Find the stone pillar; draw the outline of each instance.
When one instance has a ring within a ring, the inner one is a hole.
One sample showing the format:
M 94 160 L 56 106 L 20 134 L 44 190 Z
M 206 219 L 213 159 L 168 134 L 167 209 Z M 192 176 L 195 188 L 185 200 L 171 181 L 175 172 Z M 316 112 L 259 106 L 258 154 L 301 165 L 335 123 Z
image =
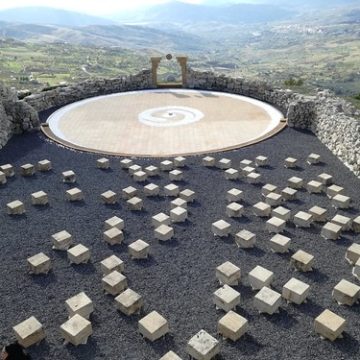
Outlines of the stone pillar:
M 183 57 L 177 57 L 177 60 L 181 67 L 182 75 L 182 86 L 185 87 L 186 87 L 187 83 L 187 57 L 181 56 Z
M 151 63 L 152 67 L 151 71 L 152 75 L 152 82 L 154 87 L 157 87 L 157 71 L 162 58 L 160 57 L 151 57 Z

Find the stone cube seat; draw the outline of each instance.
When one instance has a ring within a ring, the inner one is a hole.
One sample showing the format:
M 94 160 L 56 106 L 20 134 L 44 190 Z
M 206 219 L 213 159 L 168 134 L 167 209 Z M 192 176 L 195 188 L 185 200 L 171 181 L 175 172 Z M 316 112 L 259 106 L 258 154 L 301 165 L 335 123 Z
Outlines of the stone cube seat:
M 48 273 L 51 269 L 51 259 L 46 255 L 42 252 L 41 252 L 27 259 L 28 266 L 30 274 L 38 275 L 39 274 L 48 274 Z
M 0 172 L 0 183 L 1 185 L 5 185 L 7 183 L 7 179 L 5 173 L 1 171 Z
M 247 230 L 243 229 L 235 235 L 235 242 L 239 248 L 252 248 L 255 246 L 256 240 L 256 235 L 253 233 Z
M 179 156 L 174 158 L 174 163 L 175 167 L 185 167 L 186 163 L 184 162 L 186 162 L 186 158 L 181 156 Z
M 308 228 L 311 226 L 313 219 L 312 215 L 309 213 L 302 211 L 298 211 L 294 216 L 293 220 L 296 227 L 307 228 Z
M 219 281 L 221 285 L 226 284 L 230 286 L 236 286 L 239 284 L 241 277 L 241 270 L 240 268 L 229 261 L 227 261 L 220 265 L 216 268 L 216 277 Z
M 184 176 L 183 172 L 177 169 L 173 170 L 169 172 L 169 177 L 170 181 L 182 181 L 184 178 Z
M 258 311 L 260 313 L 266 313 L 270 315 L 276 313 L 281 305 L 281 295 L 277 292 L 273 290 L 266 286 L 265 286 L 261 288 L 261 290 L 255 295 L 254 300 L 254 306 Z
M 244 213 L 244 206 L 235 202 L 233 202 L 226 206 L 226 215 L 229 217 L 242 217 Z
M 189 189 L 184 189 L 179 193 L 179 197 L 184 200 L 188 202 L 188 203 L 192 203 L 194 202 L 196 198 L 196 194 L 193 190 Z
M 124 270 L 124 263 L 120 258 L 115 255 L 111 255 L 100 262 L 101 269 L 102 275 L 106 275 L 114 271 L 123 272 Z
M 118 228 L 119 230 L 123 230 L 124 228 L 124 220 L 116 216 L 114 216 L 108 219 L 104 222 L 104 229 L 107 230 L 108 230 L 114 227 Z
M 105 158 L 101 158 L 97 160 L 96 164 L 97 168 L 102 169 L 104 169 L 105 170 L 110 168 L 110 163 L 109 159 Z
M 179 197 L 175 199 L 170 202 L 170 209 L 173 209 L 177 207 L 181 207 L 185 209 L 187 209 L 187 201 Z
M 153 311 L 138 321 L 138 328 L 141 335 L 146 338 L 152 342 L 166 335 L 169 331 L 169 325 L 167 320 L 156 311 Z
M 6 205 L 6 210 L 8 215 L 21 215 L 25 213 L 25 208 L 24 203 L 18 200 L 16 200 L 11 202 Z
M 326 173 L 323 173 L 317 176 L 318 181 L 319 181 L 325 186 L 327 186 L 332 185 L 333 181 L 333 177 L 330 175 Z
M 171 184 L 164 186 L 164 190 L 165 196 L 173 197 L 177 197 L 178 196 L 180 191 L 179 186 L 176 185 L 171 183 Z
M 151 166 L 148 166 L 144 169 L 148 177 L 154 177 L 159 175 L 159 168 L 153 165 L 149 165 Z
M 172 221 L 172 222 L 177 223 L 185 222 L 186 221 L 188 216 L 188 210 L 182 207 L 176 207 L 170 210 L 170 217 Z
M 79 201 L 83 201 L 84 200 L 84 196 L 82 190 L 76 187 L 71 189 L 70 189 L 66 191 L 66 199 L 71 202 Z
M 81 244 L 79 244 L 67 250 L 67 253 L 70 264 L 77 264 L 86 263 L 90 260 L 91 254 L 90 249 L 89 249 L 85 246 Z
M 229 202 L 238 202 L 242 200 L 243 200 L 243 191 L 240 190 L 235 188 L 233 188 L 228 191 L 227 190 L 226 196 L 226 200 Z
M 160 193 L 160 187 L 157 185 L 153 183 L 151 183 L 144 186 L 144 192 L 146 196 L 151 197 L 158 196 Z
M 360 286 L 359 286 L 344 279 L 342 279 L 334 288 L 332 292 L 332 296 L 335 301 L 340 305 L 346 305 L 351 306 L 358 302 L 359 301 L 360 291 Z
M 124 200 L 128 200 L 137 195 L 138 191 L 137 189 L 131 186 L 125 187 L 127 188 L 122 189 L 122 197 Z
M 76 175 L 74 171 L 70 170 L 62 172 L 63 182 L 66 183 L 75 183 L 76 181 Z
M 115 270 L 110 273 L 106 275 L 102 278 L 102 283 L 103 289 L 106 293 L 111 295 L 116 296 L 126 289 L 128 285 L 127 284 L 127 279 L 124 275 L 119 272 Z
M 144 259 L 148 258 L 150 245 L 144 241 L 140 239 L 137 240 L 129 245 L 128 248 L 129 253 L 132 259 Z
M 327 309 L 326 308 L 314 321 L 314 328 L 315 332 L 319 334 L 323 338 L 333 341 L 342 336 L 342 332 L 344 331 L 346 324 L 346 320 L 333 312 Z
M 323 186 L 321 182 L 313 180 L 309 181 L 306 186 L 308 192 L 311 193 L 321 193 L 323 190 Z
M 267 166 L 268 164 L 268 158 L 265 156 L 260 155 L 255 158 L 255 162 L 256 166 L 260 167 Z
M 326 239 L 331 240 L 337 240 L 340 238 L 342 229 L 340 225 L 335 224 L 331 222 L 328 222 L 322 227 L 321 232 L 321 236 Z
M 285 221 L 289 221 L 291 217 L 291 210 L 288 209 L 282 206 L 280 206 L 273 209 L 272 208 L 271 215 L 272 217 L 276 217 Z
M 317 206 L 313 206 L 313 207 L 309 209 L 308 213 L 312 215 L 313 217 L 313 221 L 316 222 L 325 222 L 327 221 L 328 211 L 327 209 Z
M 350 203 L 351 201 L 350 197 L 344 195 L 338 194 L 333 197 L 332 196 L 331 203 L 333 207 L 341 209 L 346 209 L 350 207 Z
M 85 345 L 88 341 L 88 337 L 93 333 L 91 322 L 85 318 L 80 315 L 76 314 L 75 315 L 62 324 L 60 327 L 61 334 L 64 339 L 64 343 L 66 344 L 70 343 L 75 346 L 81 345 Z
M 269 232 L 270 233 L 280 233 L 284 231 L 286 226 L 286 221 L 276 217 L 271 217 L 270 219 L 266 221 L 266 228 Z
M 346 250 L 345 259 L 352 265 L 353 265 L 359 260 L 360 256 L 360 244 L 354 243 Z
M 163 356 L 158 360 L 182 360 L 177 354 L 172 351 L 167 352 L 164 356 Z
M 343 231 L 347 231 L 351 230 L 352 226 L 352 219 L 346 216 L 340 215 L 341 214 L 336 214 L 331 220 L 331 222 L 340 226 L 341 226 L 342 230 Z
M 246 159 L 244 159 L 240 161 L 240 169 L 243 169 L 252 165 L 253 165 L 253 161 Z
M 39 206 L 43 205 L 47 205 L 48 203 L 48 194 L 43 191 L 37 191 L 39 192 L 32 193 L 31 196 L 31 201 L 32 205 L 39 205 Z
M 131 166 L 133 165 L 133 160 L 126 158 L 127 159 L 123 159 L 120 161 L 120 165 L 122 169 L 127 169 Z
M 117 203 L 118 197 L 116 193 L 110 190 L 107 191 L 101 194 L 101 198 L 104 204 L 113 204 Z
M 53 234 L 52 237 L 51 235 L 53 246 L 51 247 L 55 250 L 68 250 L 72 244 L 72 235 L 65 230 Z
M 163 171 L 169 171 L 173 170 L 174 166 L 174 163 L 172 161 L 168 160 L 165 160 L 160 163 L 160 169 Z
M 252 173 L 256 171 L 256 168 L 255 168 L 251 166 L 247 166 L 243 168 L 242 169 L 242 174 L 245 176 L 247 176 Z
M 202 159 L 202 165 L 206 167 L 214 167 L 216 162 L 214 157 L 208 156 L 207 156 Z
M 70 318 L 77 314 L 81 316 L 86 319 L 89 319 L 94 310 L 94 306 L 92 300 L 87 296 L 85 292 L 80 292 L 65 301 L 65 306 Z
M 304 272 L 308 272 L 313 270 L 312 268 L 314 264 L 314 256 L 302 250 L 298 250 L 297 252 L 292 255 L 291 260 L 290 262 L 291 266 L 300 271 Z
M 226 170 L 225 169 L 224 176 L 225 174 L 225 179 L 230 180 L 237 180 L 239 177 L 239 171 L 235 169 L 231 168 L 230 168 Z
M 103 240 L 109 244 L 110 245 L 120 244 L 123 242 L 124 238 L 124 236 L 123 231 L 116 227 L 112 227 L 104 232 L 103 235 Z
M 213 233 L 215 236 L 224 237 L 229 236 L 231 229 L 231 225 L 227 222 L 221 219 L 213 223 L 211 229 Z
M 22 347 L 27 348 L 33 345 L 40 343 L 46 336 L 45 332 L 41 323 L 33 316 L 20 323 L 14 326 L 13 329 L 17 341 Z
M 326 188 L 326 193 L 329 198 L 333 198 L 335 196 L 341 194 L 339 195 L 344 195 L 344 191 L 346 190 L 342 187 L 334 184 Z
M 169 216 L 163 213 L 159 213 L 159 214 L 153 216 L 152 219 L 152 226 L 156 227 L 154 228 L 158 227 L 163 224 L 168 225 L 172 224 L 171 223 L 171 220 Z
M 271 214 L 271 206 L 268 204 L 264 202 L 259 202 L 254 205 L 253 204 L 252 210 L 254 214 L 255 215 L 259 217 L 269 217 Z
M 141 211 L 143 208 L 143 200 L 140 198 L 135 196 L 135 197 L 130 198 L 127 202 L 128 209 L 132 211 Z
M 356 263 L 355 263 L 353 268 L 352 271 L 352 275 L 355 277 L 359 280 L 360 280 L 360 259 L 358 259 Z
M 37 166 L 37 170 L 41 172 L 46 172 L 52 170 L 52 164 L 50 160 L 44 159 L 45 160 L 38 161 Z
M 287 157 L 289 158 L 286 158 L 284 162 L 284 166 L 287 168 L 296 168 L 297 166 L 297 162 L 298 162 L 296 158 L 291 157 Z
M 147 173 L 144 171 L 140 170 L 136 172 L 133 175 L 134 182 L 135 181 L 141 183 L 146 181 L 148 176 L 147 177 Z
M 137 293 L 133 290 L 129 288 L 119 294 L 115 299 L 116 308 L 123 313 L 128 316 L 135 314 L 140 312 L 140 311 L 143 306 L 143 300 L 142 296 Z
M 258 265 L 253 269 L 249 272 L 248 277 L 249 282 L 252 289 L 254 290 L 258 290 L 264 287 L 265 286 L 270 287 L 274 279 L 274 273 L 261 266 Z
M 281 194 L 275 193 L 269 193 L 265 198 L 265 202 L 272 207 L 280 206 L 281 202 L 283 201 L 283 198 Z
M 245 334 L 248 329 L 248 320 L 235 312 L 231 310 L 221 318 L 218 322 L 217 329 L 219 334 L 221 334 L 224 338 L 228 338 L 233 341 L 237 341 Z
M 287 237 L 280 234 L 275 234 L 270 240 L 270 246 L 271 250 L 275 253 L 285 253 L 289 252 L 289 248 L 291 241 L 291 239 Z
M 161 241 L 167 241 L 171 239 L 174 235 L 174 229 L 171 227 L 165 224 L 163 224 L 156 228 L 155 227 L 154 234 L 155 238 Z
M 268 194 L 272 193 L 276 193 L 278 191 L 278 187 L 272 184 L 268 184 L 270 183 L 266 184 L 262 187 L 262 188 L 261 192 L 262 196 L 266 197 Z
M 231 160 L 226 158 L 223 158 L 218 161 L 217 166 L 220 170 L 221 169 L 225 170 L 231 168 L 232 164 L 232 161 Z
M 293 201 L 297 199 L 297 190 L 290 187 L 285 187 L 281 192 L 282 197 L 287 201 Z
M 132 165 L 128 168 L 129 175 L 130 174 L 132 176 L 139 171 L 142 171 L 142 167 L 140 165 L 134 164 Z
M 304 180 L 301 178 L 294 176 L 290 178 L 289 178 L 287 182 L 289 187 L 295 189 L 302 189 L 304 185 Z
M 20 167 L 20 174 L 25 177 L 32 176 L 35 174 L 35 166 L 32 164 L 28 164 L 30 163 L 26 164 L 25 164 Z
M 13 166 L 10 164 L 5 164 L 0 166 L 0 171 L 2 171 L 5 175 L 7 177 L 13 177 L 15 175 L 15 171 Z
M 352 226 L 352 230 L 356 233 L 360 233 L 360 216 L 357 216 L 354 220 L 353 218 Z
M 221 309 L 225 311 L 226 312 L 236 309 L 236 305 L 237 307 L 240 303 L 240 300 L 241 296 L 239 292 L 235 290 L 231 287 L 225 284 L 220 288 L 214 292 L 213 296 L 213 300 L 215 305 L 217 309 Z
M 292 278 L 283 286 L 282 291 L 282 297 L 289 303 L 294 303 L 299 305 L 305 302 L 310 290 L 310 285 L 307 284 L 295 278 Z
M 319 163 L 321 159 L 320 155 L 315 153 L 312 153 L 308 155 L 307 159 L 307 163 L 310 165 L 314 165 Z
M 262 178 L 261 174 L 260 174 L 256 172 L 252 172 L 246 175 L 246 179 L 249 184 L 259 184 L 261 182 L 261 178 Z
M 210 360 L 214 358 L 220 351 L 220 342 L 213 337 L 204 330 L 201 330 L 189 340 L 187 344 L 186 351 L 190 356 L 192 358 L 196 360 Z

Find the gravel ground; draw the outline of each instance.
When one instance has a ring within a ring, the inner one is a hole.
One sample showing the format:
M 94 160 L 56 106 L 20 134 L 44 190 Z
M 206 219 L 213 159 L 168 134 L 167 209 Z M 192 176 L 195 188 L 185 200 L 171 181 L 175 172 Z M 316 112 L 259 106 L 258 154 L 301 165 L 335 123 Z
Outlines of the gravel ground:
M 189 220 L 183 224 L 175 224 L 175 239 L 160 245 L 154 238 L 150 217 L 162 211 L 169 212 L 169 198 L 145 198 L 145 211 L 137 213 L 128 211 L 123 200 L 116 206 L 105 206 L 100 200 L 100 194 L 109 189 L 119 193 L 122 188 L 131 185 L 140 188 L 119 165 L 119 158 L 111 157 L 111 170 L 103 171 L 96 168 L 97 155 L 70 151 L 48 141 L 40 133 L 14 137 L 0 152 L 0 164 L 11 163 L 17 167 L 47 158 L 53 161 L 53 170 L 49 173 L 37 173 L 33 178 L 23 178 L 18 174 L 0 188 L 1 260 L 0 344 L 15 340 L 11 327 L 33 315 L 43 324 L 47 335 L 46 340 L 28 350 L 34 359 L 133 359 L 156 360 L 171 349 L 184 359 L 186 343 L 199 329 L 204 329 L 221 341 L 221 359 L 358 359 L 360 335 L 359 305 L 351 307 L 340 306 L 332 301 L 331 293 L 334 286 L 343 278 L 355 282 L 351 274 L 351 268 L 344 259 L 345 250 L 354 241 L 359 242 L 360 236 L 347 231 L 337 243 L 320 238 L 320 225 L 315 225 L 308 229 L 299 229 L 288 223 L 285 234 L 292 238 L 291 253 L 283 255 L 272 254 L 268 242 L 271 237 L 265 229 L 265 221 L 252 215 L 251 206 L 261 199 L 261 186 L 225 180 L 223 172 L 217 169 L 208 169 L 201 166 L 201 157 L 188 157 L 185 170 L 185 181 L 180 184 L 181 189 L 190 188 L 197 193 L 197 202 L 189 206 Z M 268 140 L 247 148 L 215 155 L 217 159 L 224 157 L 231 158 L 236 167 L 243 158 L 252 159 L 261 154 L 269 156 L 271 167 L 259 169 L 265 181 L 285 188 L 288 177 L 296 175 L 309 181 L 322 172 L 333 174 L 335 184 L 343 186 L 354 201 L 352 210 L 338 212 L 353 217 L 357 216 L 360 203 L 360 181 L 310 133 L 287 129 Z M 127 317 L 116 311 L 113 298 L 102 293 L 100 261 L 112 254 L 117 254 L 125 263 L 125 273 L 130 287 L 142 295 L 145 303 L 144 315 L 155 309 L 169 321 L 171 335 L 152 343 L 144 340 L 137 330 L 138 315 Z M 240 266 L 242 271 L 242 284 L 235 288 L 241 293 L 242 300 L 238 312 L 249 320 L 249 332 L 236 343 L 221 339 L 216 333 L 217 320 L 225 314 L 214 307 L 212 294 L 219 286 L 215 278 L 215 267 L 228 260 Z M 247 273 L 258 264 L 275 273 L 274 289 L 281 292 L 282 286 L 293 276 L 312 285 L 308 303 L 299 306 L 283 303 L 279 314 L 271 316 L 258 314 L 253 305 L 254 292 L 249 287 Z M 95 309 L 91 319 L 94 331 L 87 344 L 77 347 L 63 345 L 58 327 L 68 318 L 63 301 L 83 290 L 94 301 Z M 228 220 L 232 225 L 232 235 L 244 228 L 257 234 L 257 246 L 251 250 L 237 249 L 232 236 L 225 240 L 213 237 L 210 224 L 221 218 L 225 219 L 225 192 L 232 187 L 238 187 L 245 192 L 245 218 Z M 54 252 L 51 248 L 50 235 L 65 229 L 72 234 L 76 243 L 81 243 L 91 248 L 92 256 L 90 264 L 69 266 L 65 253 Z M 313 331 L 313 321 L 326 307 L 348 319 L 344 338 L 333 343 L 321 340 Z M 110 247 L 102 239 L 103 221 L 115 215 L 125 220 L 125 240 L 123 245 Z M 313 204 L 328 208 L 332 217 L 336 213 L 325 194 L 311 195 L 301 190 L 298 195 L 299 200 L 284 205 L 296 211 L 309 209 Z M 41 251 L 51 256 L 54 270 L 46 276 L 32 276 L 27 273 L 26 259 Z M 78 177 L 77 186 L 83 190 L 86 200 L 79 205 L 65 201 L 65 191 L 70 187 L 61 181 L 61 171 L 73 169 Z M 300 248 L 315 256 L 315 271 L 305 274 L 296 272 L 288 267 L 291 254 Z M 151 244 L 151 258 L 143 261 L 130 260 L 126 245 L 140 238 Z M 8 216 L 5 211 L 6 203 L 16 199 L 24 201 L 27 215 L 18 217 Z M 50 206 L 43 208 L 31 207 L 30 194 L 41 189 L 49 194 Z M 322 155 L 323 163 L 317 166 L 308 166 L 304 160 L 311 151 Z M 289 155 L 299 159 L 300 167 L 294 170 L 283 168 L 283 161 Z M 152 182 L 163 186 L 170 182 L 166 172 Z M 159 164 L 160 159 L 135 159 L 139 165 Z

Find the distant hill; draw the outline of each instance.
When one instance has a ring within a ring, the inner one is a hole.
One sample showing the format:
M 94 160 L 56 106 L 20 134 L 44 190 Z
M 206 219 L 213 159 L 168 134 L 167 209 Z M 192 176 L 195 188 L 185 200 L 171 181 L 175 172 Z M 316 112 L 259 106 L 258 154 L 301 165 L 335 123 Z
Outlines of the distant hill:
M 75 12 L 46 7 L 21 7 L 17 8 L 13 8 L 0 11 L 0 21 L 23 23 L 31 24 L 46 25 L 73 26 L 103 25 L 113 25 L 115 21 L 98 17 Z

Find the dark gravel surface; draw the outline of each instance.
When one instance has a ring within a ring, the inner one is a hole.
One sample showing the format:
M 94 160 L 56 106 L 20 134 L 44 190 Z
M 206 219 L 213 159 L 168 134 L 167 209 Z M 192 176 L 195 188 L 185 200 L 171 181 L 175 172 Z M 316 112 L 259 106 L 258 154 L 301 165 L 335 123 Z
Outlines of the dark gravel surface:
M 359 359 L 360 328 L 359 305 L 351 307 L 340 306 L 332 301 L 331 293 L 334 286 L 343 278 L 355 282 L 351 274 L 351 268 L 344 259 L 345 250 L 354 241 L 359 242 L 360 236 L 347 231 L 337 243 L 320 238 L 320 226 L 316 225 L 308 229 L 298 229 L 288 223 L 285 234 L 292 238 L 291 253 L 279 256 L 270 252 L 268 241 L 271 237 L 265 229 L 265 220 L 252 216 L 251 205 L 261 200 L 261 186 L 250 185 L 242 181 L 226 181 L 221 170 L 201 167 L 201 157 L 188 157 L 185 179 L 180 185 L 182 189 L 189 188 L 197 193 L 197 202 L 189 206 L 190 215 L 187 223 L 175 225 L 175 239 L 165 244 L 159 244 L 154 238 L 150 217 L 162 211 L 169 212 L 170 199 L 161 197 L 155 199 L 145 198 L 145 211 L 133 214 L 127 210 L 124 201 L 115 206 L 105 206 L 100 200 L 100 194 L 109 189 L 118 192 L 129 184 L 140 188 L 119 165 L 119 158 L 111 157 L 111 171 L 102 171 L 95 167 L 98 155 L 76 152 L 62 148 L 46 140 L 39 134 L 30 134 L 13 138 L 0 152 L 0 164 L 11 163 L 17 167 L 17 175 L 0 188 L 1 263 L 0 343 L 5 344 L 15 339 L 11 327 L 33 315 L 44 325 L 47 336 L 45 341 L 29 350 L 34 359 L 158 359 L 168 351 L 173 350 L 185 359 L 186 342 L 202 328 L 218 338 L 216 331 L 217 321 L 224 313 L 215 309 L 211 296 L 219 286 L 215 278 L 215 267 L 228 260 L 240 266 L 243 274 L 241 285 L 237 287 L 243 297 L 238 312 L 249 320 L 249 332 L 236 343 L 221 339 L 221 359 Z M 343 186 L 354 201 L 352 211 L 338 211 L 353 218 L 359 214 L 360 196 L 360 181 L 310 133 L 287 129 L 269 140 L 247 148 L 215 155 L 217 159 L 228 157 L 237 165 L 244 158 L 252 159 L 261 154 L 269 156 L 271 167 L 259 169 L 265 181 L 285 188 L 288 177 L 295 175 L 310 181 L 323 171 L 332 174 L 336 184 Z M 157 309 L 169 322 L 172 335 L 152 343 L 144 340 L 137 331 L 138 316 L 127 317 L 116 311 L 113 298 L 102 293 L 100 266 L 99 262 L 114 253 L 124 260 L 129 286 L 145 298 L 144 314 Z M 299 306 L 282 304 L 280 313 L 272 316 L 259 315 L 253 306 L 254 293 L 248 286 L 247 273 L 258 264 L 275 272 L 274 289 L 281 292 L 282 286 L 293 276 L 310 284 L 311 290 L 308 303 Z M 68 318 L 63 301 L 83 290 L 94 301 L 95 309 L 91 319 L 94 332 L 87 344 L 77 347 L 63 345 L 58 327 Z M 244 228 L 257 234 L 256 248 L 249 250 L 237 249 L 232 236 L 225 240 L 214 237 L 211 232 L 211 223 L 225 217 L 225 192 L 234 186 L 245 191 L 246 216 L 238 220 L 230 219 L 233 234 Z M 92 248 L 91 264 L 70 266 L 64 253 L 54 252 L 51 248 L 50 235 L 64 229 L 71 233 L 77 242 Z M 313 331 L 313 321 L 326 307 L 346 318 L 348 323 L 344 337 L 333 343 L 321 340 Z M 109 247 L 102 239 L 103 221 L 115 215 L 125 219 L 125 242 L 121 246 Z M 327 207 L 332 217 L 335 213 L 326 195 L 312 195 L 300 190 L 297 202 L 287 202 L 285 206 L 295 210 L 305 210 L 314 205 Z M 41 251 L 51 256 L 54 270 L 46 276 L 32 276 L 27 273 L 26 259 Z M 77 185 L 85 194 L 85 203 L 77 204 L 65 201 L 65 191 L 69 186 L 61 182 L 61 171 L 73 169 L 78 177 Z M 315 255 L 315 271 L 305 274 L 296 272 L 288 267 L 291 254 L 300 248 Z M 45 158 L 53 161 L 53 171 L 49 173 L 37 173 L 32 179 L 19 176 L 19 165 L 34 163 Z M 130 260 L 126 245 L 140 238 L 151 244 L 151 258 L 143 261 Z M 9 217 L 5 211 L 6 204 L 16 198 L 25 202 L 26 216 Z M 30 194 L 41 189 L 49 194 L 50 206 L 43 208 L 31 207 Z M 322 155 L 323 163 L 317 166 L 308 166 L 304 160 L 311 151 Z M 300 167 L 295 170 L 283 168 L 283 161 L 289 155 L 299 159 Z M 163 173 L 152 181 L 162 186 L 169 183 L 167 174 Z M 160 159 L 135 159 L 139 165 L 159 164 Z

